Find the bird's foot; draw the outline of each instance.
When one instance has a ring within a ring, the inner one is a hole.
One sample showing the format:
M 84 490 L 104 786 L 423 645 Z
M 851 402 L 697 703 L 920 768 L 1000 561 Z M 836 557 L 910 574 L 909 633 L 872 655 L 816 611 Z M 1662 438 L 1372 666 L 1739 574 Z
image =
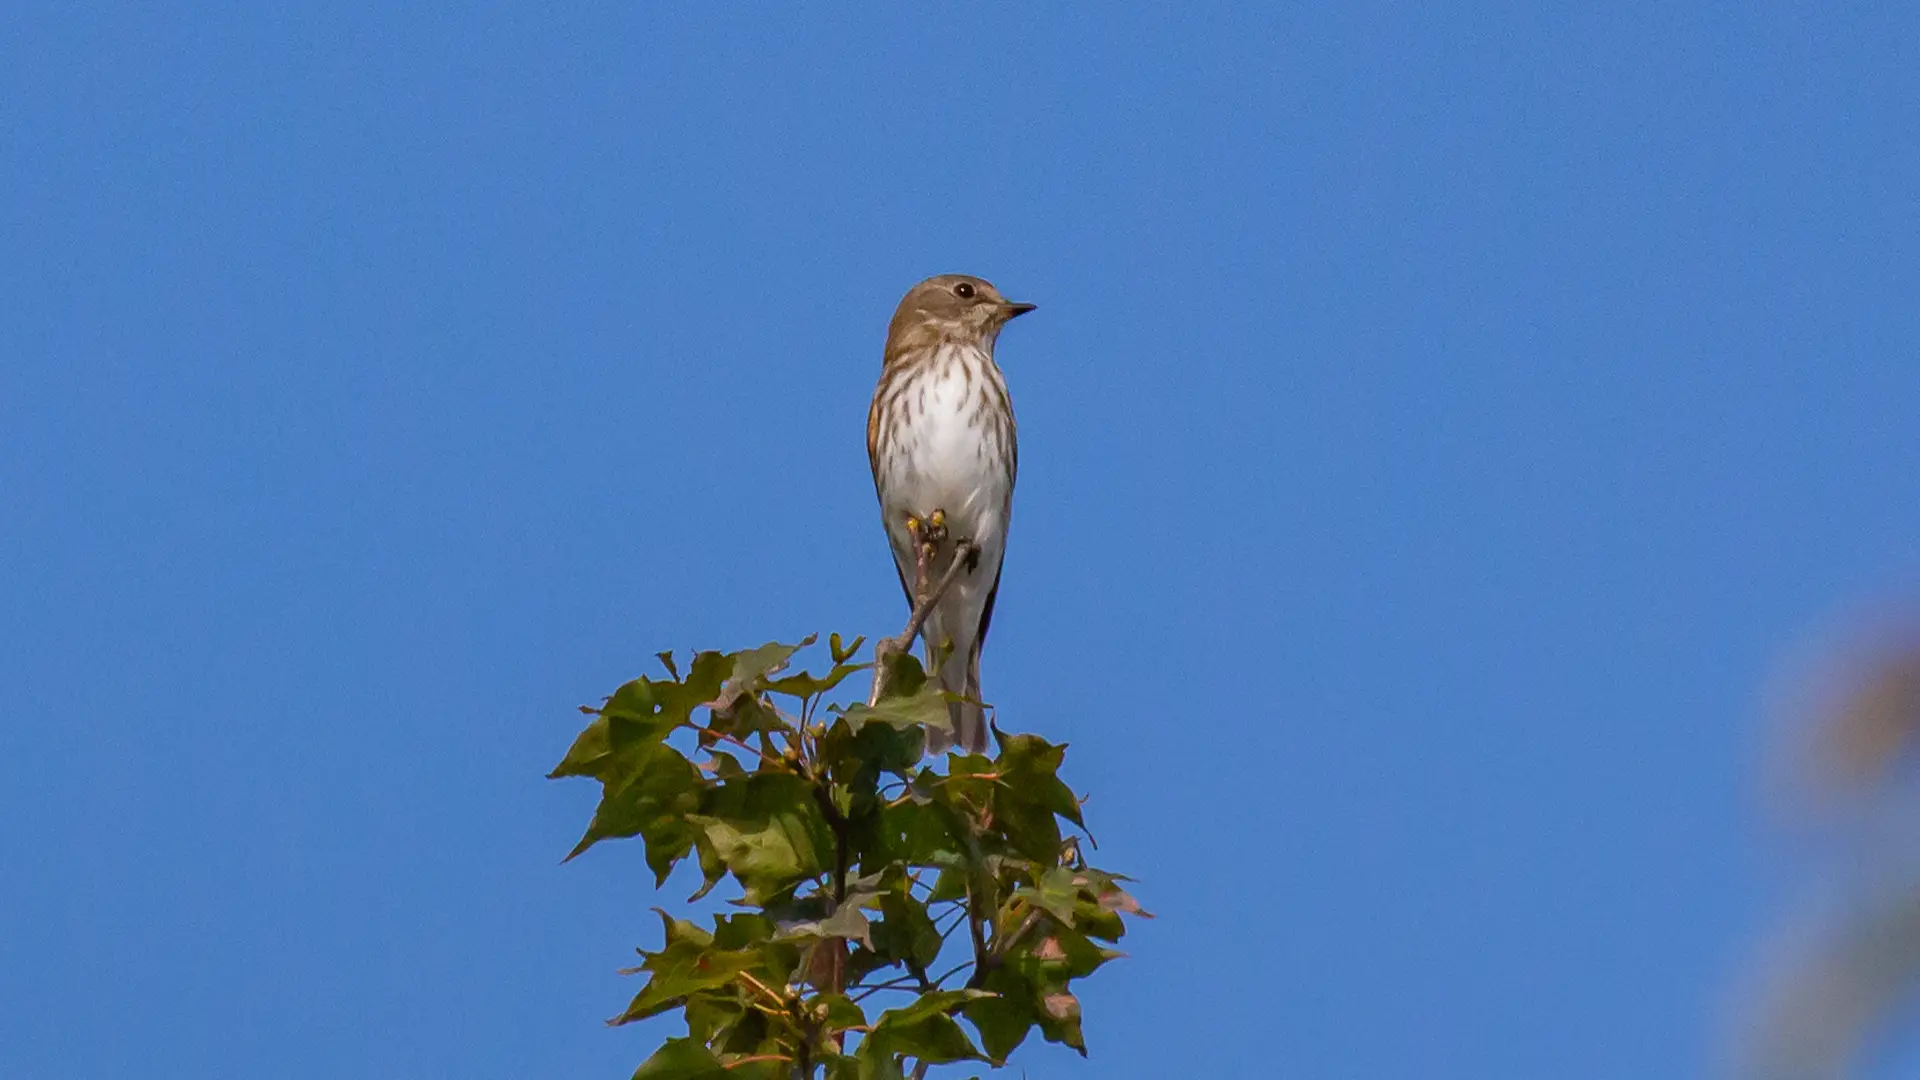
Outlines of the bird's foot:
M 936 547 L 948 540 L 947 517 L 944 510 L 936 508 L 924 518 L 909 514 L 905 520 L 905 525 L 916 546 L 926 545 Z

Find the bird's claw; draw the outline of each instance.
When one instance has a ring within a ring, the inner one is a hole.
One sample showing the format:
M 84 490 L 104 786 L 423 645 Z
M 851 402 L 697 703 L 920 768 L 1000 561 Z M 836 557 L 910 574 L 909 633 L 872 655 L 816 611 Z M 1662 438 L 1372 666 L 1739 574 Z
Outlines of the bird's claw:
M 944 510 L 936 508 L 923 519 L 914 515 L 908 515 L 905 520 L 905 525 L 916 546 L 925 546 L 936 547 L 948 539 L 947 518 Z

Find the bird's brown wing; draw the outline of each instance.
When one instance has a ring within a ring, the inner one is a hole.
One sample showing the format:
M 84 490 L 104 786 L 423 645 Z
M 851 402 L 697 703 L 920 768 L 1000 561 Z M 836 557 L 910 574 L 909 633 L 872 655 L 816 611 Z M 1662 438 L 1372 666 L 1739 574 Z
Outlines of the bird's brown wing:
M 880 425 L 880 391 L 877 389 L 870 406 L 867 428 L 867 446 L 869 454 L 870 466 L 875 482 L 877 491 L 879 481 L 878 474 L 879 469 L 878 448 Z
M 878 389 L 870 406 L 867 428 L 867 445 L 871 471 L 877 496 L 880 495 L 879 482 L 879 471 L 880 393 Z M 912 588 L 905 578 L 903 567 L 896 556 L 895 561 L 896 573 L 911 612 L 914 601 Z M 891 541 L 889 537 L 889 550 L 891 555 Z

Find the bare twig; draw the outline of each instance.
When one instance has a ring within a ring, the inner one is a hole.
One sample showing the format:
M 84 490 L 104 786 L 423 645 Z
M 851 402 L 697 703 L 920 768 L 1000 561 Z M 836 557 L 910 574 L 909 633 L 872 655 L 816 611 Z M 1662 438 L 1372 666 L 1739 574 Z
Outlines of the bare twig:
M 975 957 L 975 970 L 968 983 L 969 988 L 978 988 L 984 984 L 985 977 L 993 968 L 995 959 L 989 951 L 985 935 L 985 918 L 974 904 L 970 902 L 967 914 L 972 947 Z
M 879 992 L 890 990 L 901 990 L 913 988 L 917 982 L 913 976 L 904 976 L 869 986 L 859 987 L 854 993 L 850 994 L 850 1000 L 857 1003 Z
M 727 1070 L 731 1070 L 740 1066 L 756 1062 L 779 1061 L 788 1061 L 792 1059 L 784 1055 L 776 1054 L 761 1054 L 740 1058 L 722 1066 Z
M 971 961 L 963 961 L 931 981 L 934 989 L 937 989 L 949 978 L 968 967 L 974 962 Z
M 1042 913 L 1040 908 L 1030 908 L 1018 928 L 994 944 L 994 957 L 996 965 L 1003 963 L 1041 920 Z
M 782 759 L 769 753 L 763 748 L 757 748 L 732 735 L 707 728 L 688 722 L 684 726 L 698 733 L 733 745 L 749 753 L 756 755 L 763 763 L 777 765 L 781 764 Z
M 934 609 L 964 570 L 968 569 L 978 555 L 979 547 L 972 540 L 956 540 L 952 561 L 938 581 L 929 586 L 932 559 L 936 549 L 935 543 L 925 542 L 918 545 L 914 589 L 916 600 L 903 632 L 898 637 L 881 639 L 875 643 L 875 673 L 868 705 L 876 704 L 886 690 L 889 679 L 889 669 L 884 660 L 891 654 L 908 651 Z
M 959 925 L 967 920 L 967 913 L 963 903 L 956 911 L 956 916 L 946 929 L 939 931 L 943 944 Z
M 738 973 L 738 977 L 754 989 L 765 996 L 777 1007 L 783 1011 L 786 1007 L 787 1003 L 785 999 L 751 974 L 743 971 Z

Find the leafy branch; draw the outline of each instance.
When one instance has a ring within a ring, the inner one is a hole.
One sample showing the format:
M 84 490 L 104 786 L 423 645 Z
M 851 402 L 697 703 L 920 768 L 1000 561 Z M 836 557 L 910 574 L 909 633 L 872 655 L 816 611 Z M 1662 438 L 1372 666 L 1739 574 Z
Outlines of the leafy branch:
M 953 753 L 937 764 L 923 761 L 927 730 L 948 725 L 947 698 L 909 652 L 913 636 L 955 573 L 922 590 L 904 635 L 877 644 L 874 661 L 859 660 L 863 640 L 828 639 L 828 670 L 788 672 L 795 657 L 816 639 L 732 652 L 698 652 L 682 671 L 672 653 L 659 654 L 667 677 L 633 679 L 587 713 L 593 717 L 551 775 L 592 777 L 602 785 L 600 803 L 570 859 L 605 839 L 639 837 L 657 886 L 690 857 L 703 877 L 689 904 L 729 881 L 734 910 L 703 924 L 662 911 L 661 946 L 639 950 L 645 982 L 613 1025 L 678 1011 L 688 1034 L 667 1040 L 638 1070 L 635 1080 L 905 1079 L 940 1064 L 975 1060 L 999 1067 L 1032 1031 L 1085 1052 L 1073 983 L 1116 957 L 1125 915 L 1145 915 L 1116 875 L 1089 866 L 1082 856 L 1082 803 L 1058 776 L 1066 748 L 1031 735 L 999 733 L 996 755 Z M 879 663 L 867 702 L 831 702 L 842 681 Z

